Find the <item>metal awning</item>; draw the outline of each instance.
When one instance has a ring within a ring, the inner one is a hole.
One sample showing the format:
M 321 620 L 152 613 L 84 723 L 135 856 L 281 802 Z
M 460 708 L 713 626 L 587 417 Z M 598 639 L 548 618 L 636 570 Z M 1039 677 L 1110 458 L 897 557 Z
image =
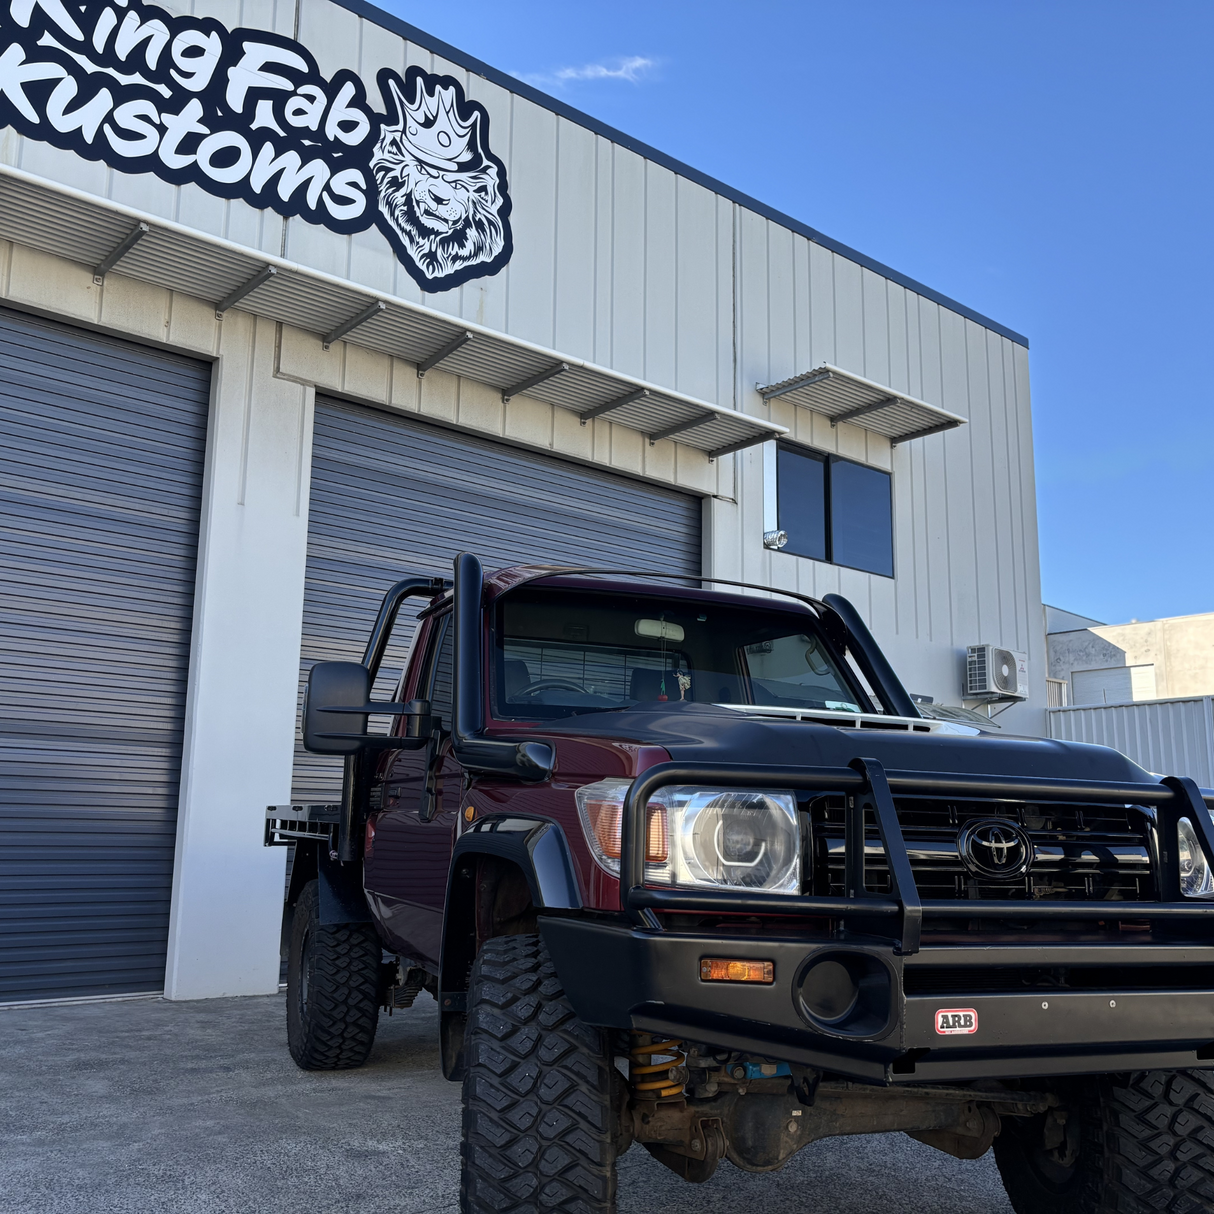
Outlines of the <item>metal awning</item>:
M 885 386 L 827 364 L 776 384 L 756 387 L 765 400 L 784 399 L 830 418 L 832 425 L 846 421 L 887 437 L 895 445 L 963 425 L 967 419 Z
M 0 237 L 89 266 L 98 281 L 111 271 L 213 303 L 218 314 L 232 307 L 313 332 L 327 345 L 345 340 L 417 365 L 419 376 L 435 368 L 492 386 L 507 400 L 521 394 L 577 413 L 584 422 L 602 416 L 647 435 L 652 443 L 668 437 L 716 458 L 787 433 L 786 428 L 591 364 L 396 297 L 382 295 L 330 275 L 159 219 L 5 166 L 0 166 Z

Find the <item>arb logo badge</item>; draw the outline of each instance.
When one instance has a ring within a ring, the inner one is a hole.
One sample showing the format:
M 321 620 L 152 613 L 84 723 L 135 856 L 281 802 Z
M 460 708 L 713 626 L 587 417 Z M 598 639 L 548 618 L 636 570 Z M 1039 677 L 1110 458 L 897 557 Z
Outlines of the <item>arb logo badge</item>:
M 942 1035 L 972 1034 L 977 1031 L 978 1025 L 977 1013 L 975 1009 L 943 1009 L 936 1012 L 936 1033 Z

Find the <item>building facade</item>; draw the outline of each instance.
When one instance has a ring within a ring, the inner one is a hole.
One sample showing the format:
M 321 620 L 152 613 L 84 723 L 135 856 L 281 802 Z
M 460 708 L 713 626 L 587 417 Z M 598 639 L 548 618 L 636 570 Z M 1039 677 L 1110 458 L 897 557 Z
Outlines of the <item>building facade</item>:
M 0 0 L 0 420 L 5 606 L 0 621 L 2 803 L 0 807 L 0 1001 L 164 990 L 173 999 L 265 992 L 276 988 L 284 854 L 261 846 L 264 806 L 334 789 L 333 765 L 298 754 L 294 741 L 301 672 L 321 657 L 358 658 L 380 594 L 403 573 L 444 573 L 462 548 L 493 563 L 583 563 L 734 579 L 855 601 L 912 693 L 959 705 L 966 644 L 989 643 L 1029 653 L 1030 698 L 1001 716 L 1005 730 L 1044 734 L 1046 660 L 1042 645 L 1027 346 L 1018 334 L 356 0 L 199 0 L 190 12 L 116 0 Z M 405 621 L 385 667 L 399 670 L 410 629 Z

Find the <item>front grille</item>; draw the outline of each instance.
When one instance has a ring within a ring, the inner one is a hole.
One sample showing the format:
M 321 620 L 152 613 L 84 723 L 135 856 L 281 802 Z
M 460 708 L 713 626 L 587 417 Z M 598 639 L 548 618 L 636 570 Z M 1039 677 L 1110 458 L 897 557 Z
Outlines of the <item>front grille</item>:
M 896 797 L 895 803 L 919 894 L 922 899 L 980 900 L 1141 901 L 1156 899 L 1146 816 L 1139 810 L 1118 805 L 1038 804 L 978 800 L 948 801 L 924 797 Z M 994 879 L 975 872 L 962 859 L 957 842 L 967 824 L 1000 819 L 1022 828 L 1032 845 L 1032 862 L 1026 873 L 1009 879 Z M 819 798 L 811 807 L 813 893 L 844 896 L 844 804 L 841 797 Z M 866 827 L 866 885 L 870 893 L 887 894 L 892 890 L 883 847 L 871 815 Z

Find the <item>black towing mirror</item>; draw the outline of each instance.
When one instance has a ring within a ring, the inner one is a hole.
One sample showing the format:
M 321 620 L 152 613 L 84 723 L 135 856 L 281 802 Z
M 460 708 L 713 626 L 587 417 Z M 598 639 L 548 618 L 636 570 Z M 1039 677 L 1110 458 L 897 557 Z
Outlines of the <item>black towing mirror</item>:
M 366 666 L 352 662 L 322 662 L 313 666 L 310 672 L 302 710 L 303 745 L 309 752 L 325 754 L 354 754 L 366 749 L 418 749 L 426 743 L 432 732 L 430 701 L 416 700 L 406 703 L 370 702 L 372 675 Z M 368 734 L 367 729 L 368 716 L 375 714 L 405 716 L 406 724 L 404 735 Z

